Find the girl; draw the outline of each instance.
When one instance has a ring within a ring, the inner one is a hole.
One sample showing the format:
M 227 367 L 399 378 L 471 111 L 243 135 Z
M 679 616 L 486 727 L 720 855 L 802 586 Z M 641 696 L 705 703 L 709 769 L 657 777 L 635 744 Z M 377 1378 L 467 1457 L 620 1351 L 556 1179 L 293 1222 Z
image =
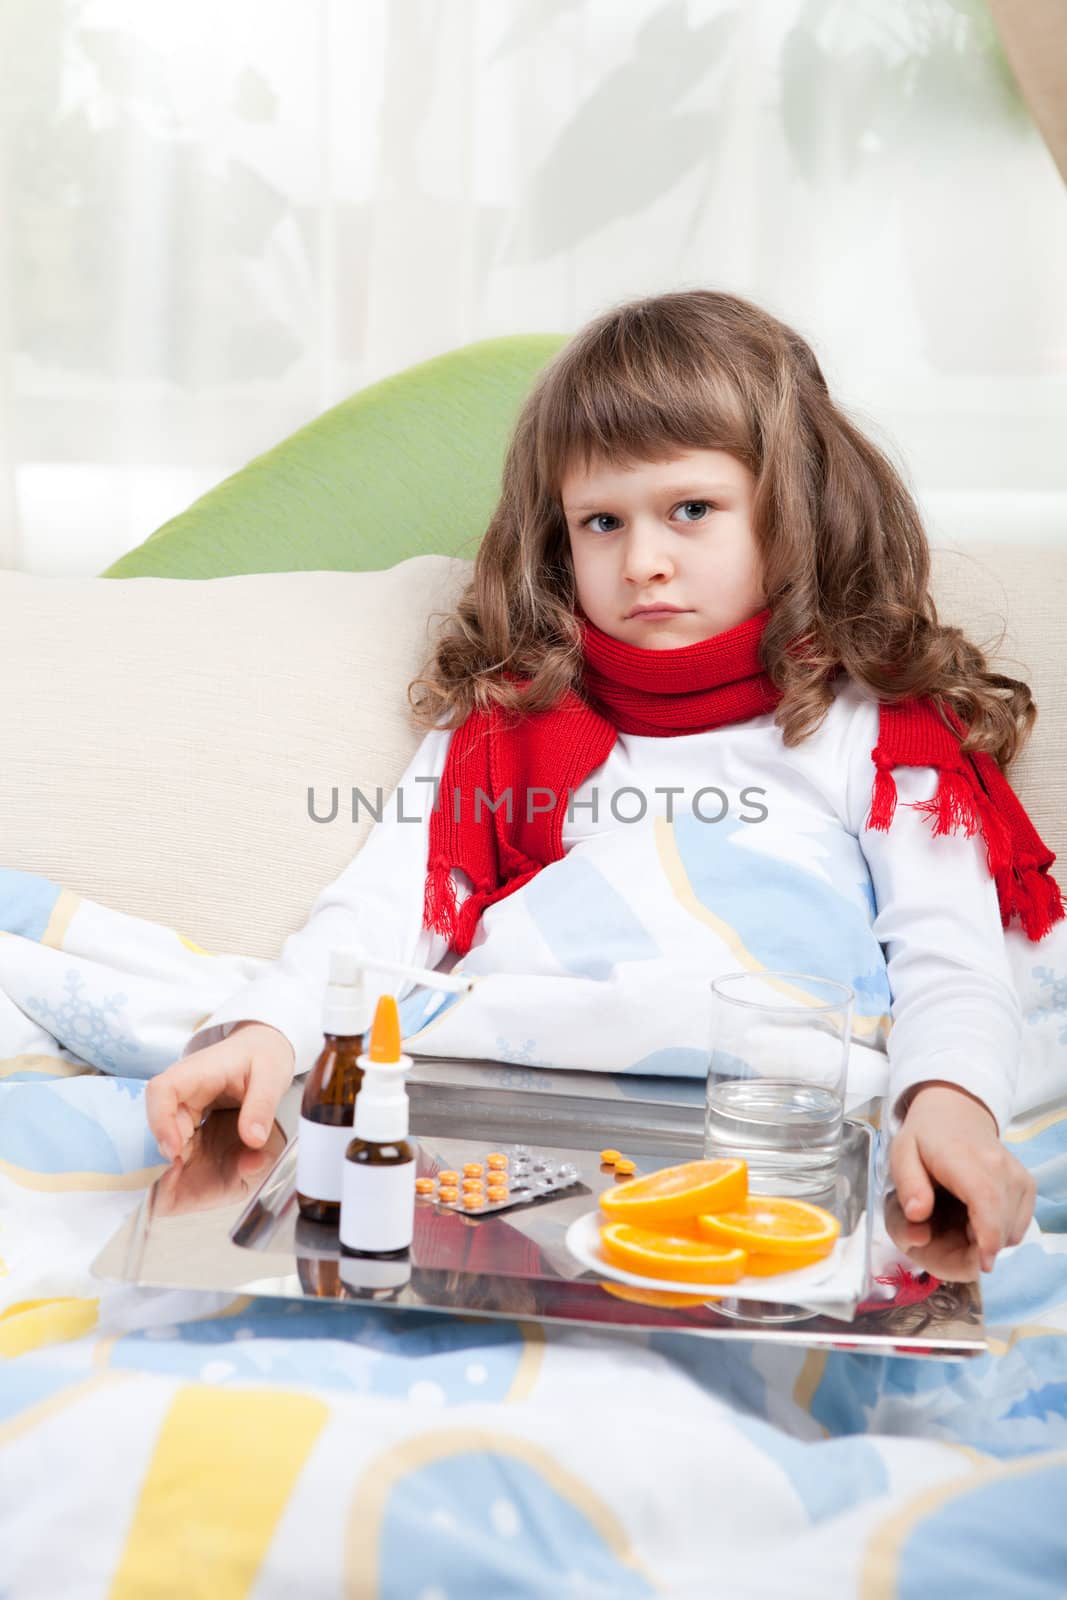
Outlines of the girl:
M 856 993 L 849 1094 L 884 1089 L 906 1247 L 928 1245 L 937 1185 L 966 1206 L 971 1264 L 988 1271 L 999 1248 L 1019 1242 L 1032 1216 L 1033 1182 L 998 1139 L 1010 1113 L 1022 1027 L 1002 934 L 1016 916 L 1034 941 L 1065 913 L 1046 850 L 1004 776 L 1037 717 L 1027 684 L 991 672 L 980 649 L 938 619 L 928 588 L 929 550 L 916 507 L 891 464 L 834 405 L 813 352 L 795 332 L 752 304 L 726 294 L 692 290 L 648 298 L 610 310 L 579 332 L 540 376 L 520 414 L 505 462 L 502 492 L 465 592 L 410 700 L 426 735 L 393 795 L 402 797 L 269 969 L 218 1010 L 148 1089 L 148 1120 L 167 1158 L 177 1156 L 210 1105 L 239 1104 L 241 1137 L 260 1148 L 286 1086 L 315 1059 L 330 946 L 357 942 L 393 959 L 476 972 L 482 980 L 462 998 L 416 989 L 403 1005 L 405 1050 L 607 1070 L 704 1074 L 709 979 L 742 966 L 844 978 Z

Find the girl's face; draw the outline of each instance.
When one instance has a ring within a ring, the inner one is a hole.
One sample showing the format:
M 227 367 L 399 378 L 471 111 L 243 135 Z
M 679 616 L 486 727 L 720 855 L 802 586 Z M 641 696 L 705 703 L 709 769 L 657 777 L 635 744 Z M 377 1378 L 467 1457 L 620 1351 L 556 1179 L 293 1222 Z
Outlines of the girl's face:
M 578 601 L 587 618 L 609 636 L 647 649 L 668 649 L 703 641 L 756 615 L 765 605 L 760 562 L 752 525 L 752 507 L 755 479 L 749 468 L 729 453 L 715 449 L 686 449 L 665 462 L 643 462 L 625 469 L 594 461 L 587 473 L 580 465 L 569 467 L 560 487 L 567 525 Z M 637 607 L 670 606 L 676 610 L 640 614 Z

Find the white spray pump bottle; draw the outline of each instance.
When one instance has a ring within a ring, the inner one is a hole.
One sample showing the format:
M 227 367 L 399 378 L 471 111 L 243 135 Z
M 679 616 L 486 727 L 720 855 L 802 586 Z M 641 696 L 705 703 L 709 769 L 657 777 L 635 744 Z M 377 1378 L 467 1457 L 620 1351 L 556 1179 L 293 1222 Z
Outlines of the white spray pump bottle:
M 346 1153 L 342 1186 L 340 1245 L 344 1254 L 376 1256 L 394 1255 L 410 1248 L 413 1235 L 415 1202 L 416 1146 L 407 1139 L 410 1118 L 405 1079 L 412 1066 L 411 1058 L 402 1054 L 399 1018 L 395 998 L 387 993 L 379 999 L 373 1024 L 369 1051 L 358 1059 L 364 1076 L 355 1111 L 354 1134 Z

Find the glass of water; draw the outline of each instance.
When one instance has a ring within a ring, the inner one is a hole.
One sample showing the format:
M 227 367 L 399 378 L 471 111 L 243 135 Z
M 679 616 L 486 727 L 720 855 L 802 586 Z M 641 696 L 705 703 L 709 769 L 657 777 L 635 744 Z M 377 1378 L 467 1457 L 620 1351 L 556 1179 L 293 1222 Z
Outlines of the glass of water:
M 748 1163 L 750 1187 L 755 1193 L 812 1194 L 834 1184 L 841 1143 L 854 992 L 848 985 L 808 974 L 785 972 L 737 972 L 717 978 L 711 984 L 711 1039 L 706 1098 L 705 1155 L 742 1158 Z

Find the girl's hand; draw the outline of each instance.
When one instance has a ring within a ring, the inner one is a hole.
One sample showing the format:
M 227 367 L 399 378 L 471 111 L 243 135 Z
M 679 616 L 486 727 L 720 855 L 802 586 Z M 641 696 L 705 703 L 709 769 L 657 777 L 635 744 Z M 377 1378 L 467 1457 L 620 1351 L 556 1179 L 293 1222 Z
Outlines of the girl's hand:
M 237 1129 L 244 1144 L 258 1151 L 269 1137 L 279 1102 L 292 1080 L 295 1062 L 294 1049 L 283 1033 L 267 1024 L 242 1021 L 225 1038 L 178 1061 L 149 1081 L 146 1090 L 146 1109 L 149 1126 L 168 1162 L 183 1152 L 210 1108 L 241 1106 Z
M 993 1117 L 986 1107 L 969 1093 L 947 1083 L 935 1082 L 922 1085 L 912 1098 L 903 1123 L 890 1148 L 890 1167 L 905 1225 L 897 1242 L 921 1264 L 922 1252 L 934 1242 L 935 1229 L 932 1222 L 938 1187 L 946 1190 L 966 1207 L 970 1267 L 973 1272 L 975 1254 L 982 1271 L 989 1272 L 1000 1248 L 1020 1244 L 1033 1214 L 1036 1185 L 1031 1175 L 1000 1142 Z

